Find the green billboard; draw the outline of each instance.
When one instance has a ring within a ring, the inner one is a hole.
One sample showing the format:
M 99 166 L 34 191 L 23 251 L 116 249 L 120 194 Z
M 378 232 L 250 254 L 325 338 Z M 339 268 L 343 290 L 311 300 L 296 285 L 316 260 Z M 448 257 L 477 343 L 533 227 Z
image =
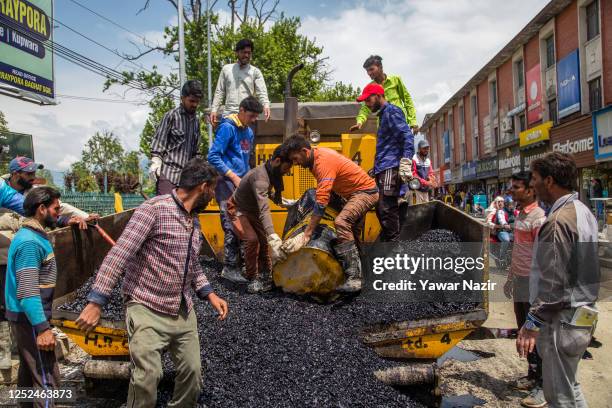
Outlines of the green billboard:
M 34 159 L 33 140 L 31 134 L 25 134 L 9 132 L 0 132 L 0 166 L 8 165 L 11 160 L 17 156 L 25 156 Z
M 0 82 L 47 98 L 54 99 L 55 95 L 54 83 L 52 42 L 53 18 L 53 0 L 0 0 Z

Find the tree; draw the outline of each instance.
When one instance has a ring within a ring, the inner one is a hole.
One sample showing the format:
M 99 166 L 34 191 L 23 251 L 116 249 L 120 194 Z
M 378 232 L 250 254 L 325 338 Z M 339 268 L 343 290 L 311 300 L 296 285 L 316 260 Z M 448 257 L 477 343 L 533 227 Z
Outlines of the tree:
M 83 161 L 77 161 L 71 165 L 70 171 L 65 173 L 64 178 L 64 183 L 66 191 L 72 191 L 73 189 L 79 192 L 99 192 L 99 187 L 94 176 Z
M 328 101 L 349 101 L 354 102 L 361 93 L 361 89 L 359 87 L 355 88 L 350 84 L 345 84 L 342 82 L 337 82 L 332 86 L 326 87 L 317 94 L 314 98 L 315 101 L 325 102 Z
M 126 153 L 123 158 L 122 162 L 121 171 L 122 173 L 134 176 L 138 178 L 140 171 L 140 157 L 138 151 L 132 151 Z
M 39 178 L 43 179 L 46 181 L 46 185 L 57 189 L 58 187 L 54 182 L 53 176 L 50 170 L 46 169 L 40 169 L 36 171 L 36 177 Z
M 3 112 L 1 110 L 0 112 L 0 132 L 9 132 L 8 123 Z
M 112 132 L 106 131 L 101 132 L 97 132 L 88 140 L 84 150 L 82 152 L 82 162 L 86 163 L 89 169 L 93 171 L 98 171 L 104 175 L 104 185 L 103 192 L 108 193 L 108 173 L 112 170 L 118 171 L 122 165 L 124 150 L 118 138 Z

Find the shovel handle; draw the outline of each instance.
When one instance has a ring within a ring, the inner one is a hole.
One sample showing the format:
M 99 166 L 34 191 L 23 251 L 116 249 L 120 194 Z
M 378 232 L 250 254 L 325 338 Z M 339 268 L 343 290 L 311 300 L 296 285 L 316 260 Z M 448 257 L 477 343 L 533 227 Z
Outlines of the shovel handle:
M 111 246 L 115 246 L 116 243 L 105 230 L 96 223 L 92 224 L 89 224 L 95 228 L 105 241 L 107 241 Z

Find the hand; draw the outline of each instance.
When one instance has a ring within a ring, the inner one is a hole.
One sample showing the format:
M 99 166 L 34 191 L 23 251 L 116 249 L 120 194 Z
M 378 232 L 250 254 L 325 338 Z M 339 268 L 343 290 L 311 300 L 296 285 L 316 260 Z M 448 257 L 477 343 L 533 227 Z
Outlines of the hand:
M 213 125 L 215 125 L 217 121 L 217 113 L 215 112 L 210 112 L 209 117 L 209 122 Z
M 402 158 L 400 159 L 399 168 L 399 175 L 403 182 L 406 183 L 410 181 L 413 177 L 412 170 L 412 160 L 409 158 Z
M 529 353 L 533 352 L 539 332 L 534 330 L 528 330 L 523 326 L 520 330 L 516 341 L 516 345 L 518 353 L 521 358 L 526 358 Z
M 361 129 L 363 125 L 362 123 L 357 123 L 353 125 L 349 128 L 349 131 L 356 131 Z
M 102 217 L 98 214 L 96 213 L 92 213 L 84 220 L 88 222 L 100 219 Z
M 79 229 L 84 230 L 88 228 L 87 222 L 87 218 L 82 218 L 77 216 L 73 216 L 68 220 L 67 225 L 73 226 L 71 225 L 78 225 Z
M 240 183 L 241 179 L 241 178 L 234 173 L 232 172 L 230 172 L 227 176 L 232 182 L 235 186 L 236 187 L 238 187 Z
M 512 297 L 513 280 L 510 276 L 506 281 L 503 287 L 504 295 L 509 299 L 513 298 Z
M 156 156 L 152 156 L 151 163 L 149 169 L 149 176 L 151 180 L 151 181 L 156 182 L 159 177 L 161 172 L 162 162 L 161 158 Z
M 226 301 L 218 296 L 213 292 L 208 295 L 208 300 L 212 307 L 217 311 L 218 315 L 218 320 L 223 320 L 227 317 L 228 311 L 228 305 Z
M 297 200 L 284 198 L 285 197 L 281 197 L 282 199 L 282 201 L 280 205 L 281 207 L 286 208 L 290 207 L 296 204 L 297 202 Z
M 98 324 L 100 319 L 101 313 L 101 306 L 93 302 L 89 302 L 86 307 L 85 307 L 76 321 L 76 323 L 79 329 L 87 333 L 91 332 Z
M 272 263 L 275 264 L 280 261 L 286 260 L 286 255 L 281 249 L 283 242 L 277 234 L 271 234 L 268 238 L 268 243 L 270 247 L 271 251 Z
M 43 332 L 37 335 L 36 339 L 36 343 L 39 350 L 44 351 L 55 351 L 55 337 L 51 329 L 48 329 Z
M 265 122 L 268 122 L 270 118 L 271 114 L 271 112 L 270 107 L 264 107 L 263 111 L 265 119 Z
M 284 252 L 288 254 L 296 252 L 302 248 L 307 244 L 310 239 L 304 232 L 299 234 L 294 237 L 287 240 L 283 243 L 281 248 Z

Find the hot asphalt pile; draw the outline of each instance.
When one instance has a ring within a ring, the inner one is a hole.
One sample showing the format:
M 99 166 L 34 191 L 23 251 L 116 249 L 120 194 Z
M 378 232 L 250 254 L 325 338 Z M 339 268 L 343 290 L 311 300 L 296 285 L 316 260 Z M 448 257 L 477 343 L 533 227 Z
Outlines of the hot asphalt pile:
M 213 262 L 203 262 L 208 277 L 211 281 L 217 294 L 228 301 L 230 312 L 226 321 L 218 322 L 208 304 L 195 300 L 205 381 L 200 406 L 242 407 L 249 406 L 336 406 L 343 407 L 362 406 L 409 407 L 421 405 L 409 395 L 378 382 L 372 374 L 374 370 L 395 366 L 400 363 L 385 360 L 377 356 L 375 352 L 361 343 L 359 333 L 363 327 L 376 323 L 440 316 L 473 309 L 473 304 L 441 303 L 388 303 L 374 302 L 360 296 L 330 304 L 320 304 L 307 299 L 275 292 L 263 295 L 251 295 L 219 278 L 220 264 Z M 172 388 L 167 384 L 160 389 L 159 406 L 164 406 L 170 398 Z M 166 378 L 173 378 L 172 365 L 166 356 L 165 361 Z M 447 237 L 447 232 L 435 235 Z
M 120 321 L 125 320 L 125 309 L 121 292 L 121 287 L 123 282 L 123 278 L 120 278 L 119 282 L 112 291 L 109 302 L 102 309 L 102 318 L 107 320 Z M 76 292 L 76 296 L 73 301 L 59 306 L 58 309 L 71 312 L 80 313 L 87 304 L 87 297 L 95 280 L 96 274 L 87 280 Z

